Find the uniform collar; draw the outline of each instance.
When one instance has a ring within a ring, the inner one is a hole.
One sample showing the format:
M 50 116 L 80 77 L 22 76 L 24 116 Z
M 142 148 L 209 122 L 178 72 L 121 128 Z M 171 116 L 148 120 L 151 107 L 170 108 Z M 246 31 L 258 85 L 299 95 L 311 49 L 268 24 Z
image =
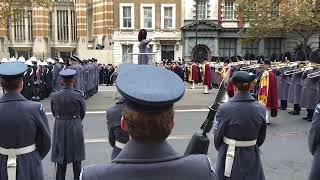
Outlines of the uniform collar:
M 130 140 L 126 145 L 124 148 L 116 158 L 111 162 L 118 163 L 154 163 L 174 160 L 184 157 L 179 155 L 178 155 L 169 144 L 165 141 L 161 143 L 146 144 L 135 140 Z
M 4 102 L 13 101 L 26 101 L 28 100 L 19 93 L 17 92 L 7 92 L 9 93 L 5 93 L 0 99 L 0 103 Z
M 73 89 L 71 90 L 75 89 L 71 86 L 64 85 L 62 88 L 63 89 Z
M 235 93 L 237 94 L 228 101 L 232 102 L 247 101 L 256 101 L 256 99 L 248 92 L 237 92 L 239 93 Z

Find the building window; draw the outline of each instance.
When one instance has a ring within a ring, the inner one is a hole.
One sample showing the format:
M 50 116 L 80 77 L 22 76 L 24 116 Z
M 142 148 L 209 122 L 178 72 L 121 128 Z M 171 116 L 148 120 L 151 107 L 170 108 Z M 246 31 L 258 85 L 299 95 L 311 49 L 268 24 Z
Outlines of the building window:
M 75 42 L 77 38 L 77 34 L 76 23 L 76 19 L 75 12 L 73 9 L 71 12 L 71 37 L 73 42 Z
M 25 39 L 25 18 L 22 16 L 23 17 L 19 17 L 15 19 L 14 24 L 14 37 L 15 41 L 24 41 Z
M 266 57 L 269 58 L 273 55 L 275 54 L 275 55 L 279 56 L 281 53 L 281 42 L 282 42 L 280 38 L 269 38 L 264 40 L 265 52 Z
M 132 63 L 133 61 L 133 55 L 128 55 L 128 53 L 133 53 L 133 45 L 122 45 L 122 61 L 124 61 L 124 63 Z
M 134 3 L 120 3 L 120 28 L 123 29 L 133 29 L 134 27 Z
M 69 34 L 68 17 L 68 10 L 57 10 L 57 27 L 58 37 L 58 41 L 69 41 Z
M 171 7 L 165 7 L 164 10 L 164 28 L 172 28 L 172 18 L 173 8 Z
M 123 27 L 127 28 L 131 28 L 132 27 L 132 23 L 130 22 L 132 22 L 131 11 L 131 7 L 123 7 Z
M 244 55 L 248 54 L 247 55 L 253 54 L 255 56 L 259 55 L 258 54 L 258 42 L 256 41 L 250 41 L 250 42 L 243 44 L 242 49 L 242 54 Z
M 153 4 L 141 4 L 141 8 L 140 12 L 141 18 L 140 20 L 141 24 L 141 28 L 150 29 L 154 29 L 155 27 L 155 5 Z
M 200 1 L 196 1 L 197 5 L 195 6 L 197 6 L 197 10 L 196 15 L 197 13 L 197 19 L 206 19 L 207 17 L 207 2 L 206 0 L 202 0 Z
M 161 4 L 161 29 L 175 29 L 176 9 L 176 5 L 174 4 Z
M 224 19 L 229 20 L 234 20 L 235 16 L 234 18 L 234 3 L 232 2 L 227 2 L 225 3 L 224 12 Z
M 29 10 L 27 12 L 28 28 L 28 39 L 29 41 L 33 41 L 33 28 L 32 23 L 33 25 L 32 20 L 32 12 L 33 11 Z
M 228 38 L 223 38 L 219 39 L 219 55 L 222 57 L 231 57 L 236 55 L 236 39 Z
M 143 10 L 143 14 L 144 22 L 143 20 L 144 26 L 144 28 L 152 28 L 152 8 L 150 7 L 144 7 Z

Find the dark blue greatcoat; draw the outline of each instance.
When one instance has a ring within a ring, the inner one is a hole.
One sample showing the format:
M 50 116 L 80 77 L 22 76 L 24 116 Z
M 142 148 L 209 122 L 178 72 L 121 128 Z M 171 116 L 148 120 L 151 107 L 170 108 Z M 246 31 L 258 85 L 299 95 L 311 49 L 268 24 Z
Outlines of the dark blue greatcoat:
M 249 92 L 240 92 L 232 98 L 228 102 L 221 105 L 220 106 L 216 115 L 214 126 L 214 144 L 217 151 L 219 152 L 216 167 L 216 171 L 218 180 L 224 180 L 225 161 L 228 145 L 223 142 L 223 137 L 225 137 L 239 141 L 246 141 L 257 140 L 256 146 L 246 147 L 236 147 L 235 152 L 235 157 L 231 173 L 230 180 L 238 180 L 242 179 L 251 180 L 265 180 L 264 173 L 261 161 L 259 148 L 264 142 L 266 135 L 266 119 L 265 121 L 266 112 L 265 108 L 253 98 Z
M 74 162 L 79 162 L 85 160 L 85 149 L 83 129 L 82 121 L 85 116 L 86 107 L 83 92 L 76 90 L 72 87 L 67 86 L 63 86 L 61 90 L 54 92 L 51 96 L 51 108 L 55 121 L 53 132 L 51 161 L 56 163 L 63 164 L 68 164 Z
M 103 179 L 122 180 L 126 179 L 135 180 L 149 179 L 156 180 L 216 180 L 216 177 L 211 167 L 211 165 L 206 155 L 192 155 L 185 157 L 178 155 L 166 141 L 161 143 L 147 144 L 139 142 L 131 139 L 126 146 L 111 164 L 107 165 L 93 166 L 83 170 L 82 175 L 82 180 L 105 180 Z
M 36 150 L 27 154 L 17 156 L 17 180 L 44 180 L 43 168 L 41 160 L 46 156 L 50 149 L 51 145 L 51 140 L 50 131 L 47 118 L 42 105 L 39 103 L 28 100 L 18 93 L 5 93 L 0 99 L 0 110 L 1 114 L 0 119 L 0 147 L 7 149 L 13 148 L 14 149 L 22 148 L 34 144 L 36 145 Z M 7 156 L 0 154 L 0 180 L 7 180 Z

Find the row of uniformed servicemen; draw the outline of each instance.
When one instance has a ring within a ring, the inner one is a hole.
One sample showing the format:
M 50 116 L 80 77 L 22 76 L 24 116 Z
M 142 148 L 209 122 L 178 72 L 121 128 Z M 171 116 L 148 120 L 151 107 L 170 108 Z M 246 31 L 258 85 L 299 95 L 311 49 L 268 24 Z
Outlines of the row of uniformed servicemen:
M 70 68 L 74 69 L 77 71 L 75 88 L 84 92 L 87 99 L 98 92 L 99 74 L 99 69 L 96 59 L 82 60 L 75 55 L 73 55 L 68 62 L 58 57 L 54 57 L 53 59 L 49 58 L 45 61 L 41 61 L 33 57 L 26 61 L 22 56 L 18 60 L 14 58 L 6 59 L 2 59 L 1 63 L 12 62 L 17 61 L 25 63 L 28 67 L 28 70 L 24 74 L 24 87 L 22 91 L 22 95 L 29 100 L 33 100 L 37 101 L 49 97 L 52 91 L 59 90 L 62 86 L 60 81 L 59 72 L 64 69 L 70 66 Z
M 94 166 L 84 170 L 81 177 L 85 179 L 123 179 L 127 178 L 136 179 L 226 179 L 248 179 L 256 180 L 264 179 L 264 175 L 259 154 L 259 147 L 263 144 L 266 134 L 265 108 L 252 97 L 249 92 L 251 83 L 256 77 L 242 71 L 236 72 L 231 80 L 235 85 L 235 96 L 219 107 L 214 126 L 215 146 L 219 152 L 217 164 L 217 178 L 207 157 L 203 155 L 195 155 L 184 157 L 177 154 L 165 140 L 174 126 L 172 105 L 183 97 L 184 91 L 184 85 L 181 79 L 173 73 L 165 69 L 140 65 L 140 67 L 132 66 L 120 69 L 117 81 L 117 87 L 124 99 L 124 104 L 120 127 L 131 135 L 131 140 L 125 145 L 117 144 L 122 150 L 111 165 Z M 22 77 L 27 68 L 20 63 L 7 63 L 0 66 L 1 84 L 5 91 L 4 95 L 0 100 L 0 111 L 4 113 L 0 118 L 0 159 L 2 163 L 0 176 L 1 180 L 14 179 L 17 174 L 17 179 L 43 179 L 42 167 L 40 161 L 48 152 L 50 148 L 50 133 L 46 116 L 43 107 L 38 103 L 28 101 L 18 94 L 23 88 Z M 58 169 L 63 174 L 68 163 L 74 163 L 74 168 L 79 174 L 79 166 L 84 158 L 84 141 L 81 121 L 85 114 L 84 96 L 81 92 L 73 88 L 76 71 L 71 69 L 67 69 L 60 72 L 63 77 L 64 85 L 61 90 L 54 93 L 51 100 L 51 110 L 56 119 L 54 128 L 52 148 L 52 161 L 59 164 Z M 320 131 L 318 115 L 320 109 L 316 110 L 312 128 L 309 135 L 310 150 L 314 155 L 314 165 L 310 179 L 319 179 L 317 172 Z M 136 79 L 143 79 L 143 81 L 132 84 Z
M 23 88 L 23 78 L 28 69 L 27 65 L 21 62 L 9 62 L 0 64 L 0 78 L 1 85 L 4 91 L 4 95 L 0 99 L 0 110 L 2 113 L 0 119 L 0 180 L 45 180 L 41 161 L 47 154 L 52 146 L 51 161 L 57 164 L 56 179 L 61 180 L 65 179 L 66 168 L 68 163 L 73 163 L 73 169 L 75 173 L 75 180 L 79 179 L 81 168 L 81 161 L 85 160 L 84 139 L 82 121 L 84 119 L 86 110 L 85 99 L 83 92 L 74 88 L 75 82 L 74 76 L 78 73 L 75 69 L 67 68 L 59 72 L 61 79 L 62 87 L 58 90 L 51 94 L 51 110 L 55 120 L 52 137 L 50 131 L 47 118 L 42 104 L 28 100 L 20 94 Z
M 303 62 L 307 60 L 305 53 L 301 50 L 296 53 L 295 60 L 297 64 L 292 64 L 291 67 L 287 67 L 281 68 L 276 72 L 278 84 L 278 97 L 280 101 L 280 110 L 287 110 L 287 104 L 290 103 L 294 104 L 294 110 L 288 113 L 294 115 L 299 115 L 302 108 L 306 108 L 307 112 L 307 116 L 302 119 L 306 120 L 311 121 L 316 107 L 320 99 L 320 75 L 319 71 L 320 57 L 320 50 L 313 51 L 310 55 L 309 60 L 314 64 L 310 65 L 304 64 L 298 62 Z M 312 72 L 315 74 L 311 76 Z M 301 66 L 305 66 L 304 68 Z

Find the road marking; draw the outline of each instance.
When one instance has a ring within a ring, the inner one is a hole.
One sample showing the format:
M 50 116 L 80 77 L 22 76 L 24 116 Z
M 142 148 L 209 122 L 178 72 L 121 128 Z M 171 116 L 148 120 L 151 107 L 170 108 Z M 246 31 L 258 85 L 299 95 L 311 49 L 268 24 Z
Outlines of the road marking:
M 178 113 L 191 112 L 207 112 L 210 110 L 206 109 L 187 109 L 183 110 L 173 110 Z M 107 112 L 105 111 L 87 111 L 86 114 L 104 114 Z M 47 112 L 46 115 L 52 115 L 52 112 Z

